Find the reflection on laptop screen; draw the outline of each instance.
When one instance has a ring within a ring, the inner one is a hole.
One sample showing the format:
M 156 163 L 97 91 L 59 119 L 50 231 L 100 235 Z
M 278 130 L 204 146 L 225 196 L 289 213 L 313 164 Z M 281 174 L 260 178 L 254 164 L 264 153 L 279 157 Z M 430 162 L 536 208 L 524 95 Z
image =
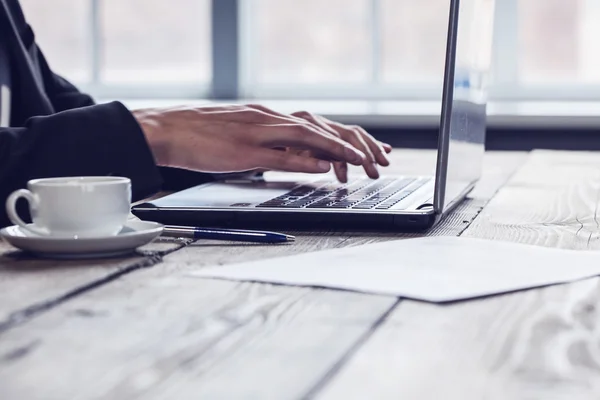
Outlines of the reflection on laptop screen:
M 446 191 L 443 201 L 439 198 L 439 205 L 446 209 L 451 201 L 474 184 L 480 177 L 485 146 L 486 110 L 488 95 L 488 83 L 492 58 L 494 13 L 495 0 L 460 0 L 458 20 L 458 30 L 456 40 L 456 56 L 453 83 L 453 95 L 445 100 L 452 103 L 447 126 L 450 132 L 450 139 L 448 143 L 448 158 Z

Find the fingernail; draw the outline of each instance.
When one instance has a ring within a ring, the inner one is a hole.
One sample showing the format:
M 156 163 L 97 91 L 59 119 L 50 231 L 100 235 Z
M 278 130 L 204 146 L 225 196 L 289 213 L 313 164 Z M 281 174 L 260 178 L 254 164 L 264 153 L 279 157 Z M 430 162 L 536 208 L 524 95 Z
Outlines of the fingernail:
M 331 166 L 331 165 L 329 162 L 321 160 L 322 161 L 318 161 L 317 165 L 320 170 L 324 172 L 328 172 L 330 170 Z
M 361 152 L 360 151 L 353 148 L 347 146 L 346 148 L 345 146 L 345 154 L 348 159 L 348 161 L 358 163 L 362 162 L 365 158 L 365 155 Z

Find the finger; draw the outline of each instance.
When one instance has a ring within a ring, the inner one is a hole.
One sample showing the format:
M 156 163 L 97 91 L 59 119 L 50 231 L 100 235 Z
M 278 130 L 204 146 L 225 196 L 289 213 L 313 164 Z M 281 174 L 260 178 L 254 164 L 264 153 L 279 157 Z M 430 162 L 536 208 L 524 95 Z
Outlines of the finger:
M 348 128 L 346 132 L 340 132 L 341 137 L 346 140 L 354 146 L 364 152 L 367 156 L 363 165 L 364 170 L 369 177 L 373 179 L 378 179 L 380 175 L 377 166 L 377 161 L 368 145 L 361 136 L 359 132 Z
M 306 111 L 299 111 L 288 115 L 282 114 L 261 105 L 256 104 L 252 104 L 248 106 L 255 109 L 282 119 L 288 118 L 292 118 L 296 121 L 304 123 L 307 122 L 311 124 L 318 129 L 323 131 L 324 133 L 333 135 L 337 137 L 340 137 L 339 133 L 324 121 L 311 113 Z M 334 168 L 339 179 L 342 176 L 345 183 L 347 180 L 347 164 L 343 163 L 338 165 L 334 164 Z
M 329 134 L 330 134 L 340 138 L 340 134 L 334 129 L 321 119 L 309 112 L 305 111 L 299 111 L 291 114 L 291 115 L 301 120 L 306 121 L 314 125 L 318 128 Z M 347 163 L 334 163 L 334 169 L 338 178 L 340 182 L 347 183 L 347 172 L 348 168 Z
M 257 125 L 248 125 L 247 129 L 250 135 L 256 138 L 258 143 L 267 147 L 275 147 L 282 146 L 299 148 L 311 151 L 314 157 L 326 160 L 349 162 L 354 165 L 362 165 L 366 157 L 364 153 L 355 148 L 350 144 L 335 136 L 324 133 L 308 123 L 300 124 L 293 124 Z
M 392 152 L 392 146 L 386 143 L 383 143 L 377 140 L 365 130 L 359 126 L 347 126 L 334 121 L 332 121 L 324 117 L 320 116 L 318 118 L 323 120 L 324 122 L 337 130 L 344 129 L 350 129 L 357 130 L 361 135 L 369 146 L 369 147 L 379 163 L 385 166 L 389 165 L 389 159 L 387 159 L 386 154 Z
M 292 116 L 311 120 L 320 127 L 325 130 L 329 132 L 338 132 L 333 128 L 333 124 L 342 127 L 345 125 L 330 120 L 324 117 L 317 115 L 312 114 L 305 111 L 301 111 L 292 114 Z M 377 140 L 371 135 L 362 128 L 358 127 L 356 128 L 360 128 L 366 137 L 370 138 L 379 149 L 381 151 L 373 151 L 376 155 L 380 152 L 384 154 L 388 154 L 392 152 L 393 148 L 390 144 L 382 142 Z M 389 160 L 386 156 L 384 161 L 383 157 L 382 159 L 383 165 L 389 165 Z
M 392 152 L 393 148 L 391 145 L 383 142 L 380 142 L 384 149 L 388 154 Z
M 334 162 L 333 165 L 335 174 L 339 182 L 343 183 L 347 183 L 348 181 L 348 168 L 347 163 L 343 162 Z
M 318 126 L 327 131 L 332 131 L 343 139 L 347 141 L 366 155 L 365 163 L 363 163 L 365 171 L 369 177 L 376 179 L 380 176 L 376 166 L 377 161 L 372 151 L 366 142 L 361 136 L 361 133 L 355 129 L 346 129 L 349 127 L 341 126 L 338 130 L 328 124 L 324 118 L 312 114 L 304 111 L 305 112 L 299 112 L 292 114 L 308 121 Z
M 324 119 L 306 111 L 300 111 L 292 114 L 292 116 L 308 122 L 315 125 L 326 132 L 338 137 L 340 136 L 338 131 L 329 126 Z
M 375 159 L 380 165 L 385 166 L 389 166 L 390 162 L 386 155 L 387 153 L 391 152 L 391 146 L 387 145 L 388 144 L 385 145 L 377 140 L 365 130 L 359 126 L 347 126 L 327 119 L 323 117 L 318 117 L 326 123 L 331 126 L 338 131 L 342 130 L 351 129 L 358 132 L 368 146 Z M 386 146 L 389 148 L 389 152 L 386 148 Z
M 271 170 L 290 172 L 313 173 L 325 173 L 331 171 L 331 162 L 310 157 L 305 157 L 292 154 L 285 152 L 268 149 L 260 149 L 250 149 L 246 152 L 246 156 L 249 162 L 257 168 L 263 168 Z
M 331 127 L 308 112 L 304 111 L 300 111 L 292 114 L 292 116 L 305 120 L 314 124 L 320 128 L 333 135 L 339 137 L 339 133 Z M 344 183 L 348 183 L 348 167 L 347 163 L 343 162 L 334 162 L 333 165 L 335 174 L 339 182 Z
M 332 125 L 330 126 L 339 133 L 341 138 L 347 141 L 360 150 L 365 153 L 366 157 L 363 167 L 370 178 L 376 179 L 380 176 L 376 165 L 377 161 L 371 149 L 363 137 L 360 131 L 344 125 L 338 124 Z M 316 118 L 322 118 L 321 116 Z
M 352 128 L 358 132 L 371 150 L 376 160 L 380 165 L 385 166 L 389 166 L 390 162 L 386 155 L 387 152 L 380 142 L 367 132 L 361 126 L 356 126 Z

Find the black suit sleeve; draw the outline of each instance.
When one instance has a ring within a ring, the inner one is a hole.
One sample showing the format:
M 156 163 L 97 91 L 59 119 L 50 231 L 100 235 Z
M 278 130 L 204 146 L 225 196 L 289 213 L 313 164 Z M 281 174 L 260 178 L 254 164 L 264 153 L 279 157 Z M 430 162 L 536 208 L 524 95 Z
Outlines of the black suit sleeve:
M 134 200 L 140 199 L 159 190 L 162 182 L 160 174 L 140 127 L 127 108 L 117 101 L 112 103 L 74 108 L 51 115 L 30 118 L 23 127 L 7 128 L 0 128 L 0 201 L 3 205 L 7 197 L 12 191 L 26 186 L 27 181 L 35 178 L 61 176 L 125 176 L 131 178 Z M 0 225 L 5 226 L 9 223 L 3 206 L 0 215 Z M 80 101 L 81 97 L 77 94 L 70 98 L 66 93 L 62 93 L 65 102 Z

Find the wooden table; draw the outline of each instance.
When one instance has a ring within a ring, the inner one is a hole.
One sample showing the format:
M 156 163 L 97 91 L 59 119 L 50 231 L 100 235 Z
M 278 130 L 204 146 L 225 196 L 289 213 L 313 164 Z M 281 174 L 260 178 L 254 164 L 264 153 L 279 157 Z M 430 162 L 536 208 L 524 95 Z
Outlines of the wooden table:
M 186 273 L 206 266 L 398 239 L 415 235 L 327 231 L 300 234 L 295 245 L 267 246 L 163 239 L 143 249 L 138 255 L 112 260 L 59 262 L 33 259 L 1 243 L 0 274 L 0 400 L 71 399 L 291 399 L 600 399 L 600 291 L 596 279 L 442 306 L 388 297 L 337 291 L 190 278 Z M 487 153 L 483 180 L 467 202 L 428 235 L 459 235 L 584 250 L 600 248 L 600 222 L 597 218 L 600 193 L 600 153 L 534 151 L 530 153 Z M 419 167 L 432 168 L 434 154 L 428 151 L 395 151 L 395 168 L 410 172 Z

